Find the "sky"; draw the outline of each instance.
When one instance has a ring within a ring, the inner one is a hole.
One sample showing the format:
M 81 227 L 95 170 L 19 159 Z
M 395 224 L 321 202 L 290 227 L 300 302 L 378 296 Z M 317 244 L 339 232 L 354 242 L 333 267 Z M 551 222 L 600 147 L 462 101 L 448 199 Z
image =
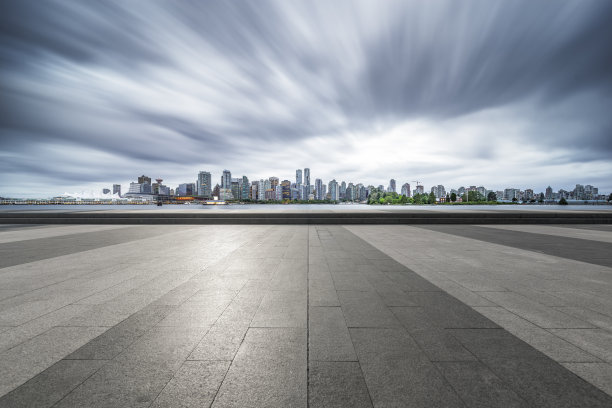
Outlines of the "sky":
M 224 169 L 253 180 L 274 176 L 294 181 L 296 168 L 310 167 L 312 178 L 387 186 L 391 177 L 400 185 L 418 180 L 428 188 L 442 183 L 448 189 L 474 185 L 496 190 L 505 188 L 572 189 L 577 183 L 598 186 L 602 193 L 612 189 L 612 0 L 575 0 L 325 1 L 321 0 L 241 1 L 151 1 L 3 0 L 0 4 L 0 197 L 46 197 L 69 192 L 98 191 L 119 182 L 124 189 L 141 174 L 163 179 L 169 187 L 196 180 L 198 170 L 210 171 L 218 182 Z

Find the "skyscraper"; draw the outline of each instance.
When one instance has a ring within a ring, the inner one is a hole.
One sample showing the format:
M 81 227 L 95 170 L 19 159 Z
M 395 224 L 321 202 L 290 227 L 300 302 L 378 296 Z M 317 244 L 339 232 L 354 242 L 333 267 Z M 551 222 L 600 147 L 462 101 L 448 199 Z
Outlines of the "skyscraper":
M 213 194 L 212 192 L 212 188 L 211 184 L 212 184 L 211 172 L 199 171 L 196 187 L 196 194 L 201 197 L 208 199 L 212 198 Z
M 296 184 L 302 184 L 302 171 L 301 169 L 297 169 L 296 172 Z
M 317 178 L 315 181 L 315 199 L 318 200 L 322 200 L 323 198 L 323 185 L 322 180 Z
M 291 198 L 291 182 L 288 180 L 283 180 L 281 184 L 282 198 L 282 200 L 290 200 Z
M 249 189 L 250 187 L 248 178 L 245 176 L 242 177 L 241 190 L 241 194 L 240 198 L 241 200 L 245 200 L 249 199 Z
M 411 195 L 410 184 L 408 183 L 402 184 L 401 195 L 408 197 L 412 196 Z
M 329 191 L 330 199 L 334 201 L 338 201 L 340 199 L 340 195 L 338 182 L 334 179 L 330 181 L 328 187 L 329 187 Z
M 275 189 L 279 184 L 279 178 L 277 177 L 271 177 L 269 178 L 270 184 L 270 188 L 271 188 Z
M 222 174 L 221 181 L 221 188 L 231 189 L 231 172 L 228 170 L 224 170 Z
M 121 185 L 119 184 L 113 184 L 113 195 L 116 194 L 118 194 L 120 198 L 121 196 Z
M 143 175 L 139 177 L 138 178 L 138 183 L 141 184 L 151 184 L 151 178 L 144 175 Z
M 305 168 L 304 171 L 304 183 L 307 187 L 307 195 L 309 195 L 311 193 L 310 188 L 311 184 L 310 177 L 310 170 L 309 168 Z
M 388 192 L 396 193 L 396 183 L 395 179 L 390 179 L 389 187 L 388 188 Z

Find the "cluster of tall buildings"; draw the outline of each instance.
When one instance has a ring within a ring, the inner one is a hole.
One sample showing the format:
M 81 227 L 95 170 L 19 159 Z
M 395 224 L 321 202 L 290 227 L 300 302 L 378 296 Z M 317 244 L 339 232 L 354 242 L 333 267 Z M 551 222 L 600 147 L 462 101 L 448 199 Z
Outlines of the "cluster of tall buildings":
M 163 179 L 156 179 L 153 183 L 151 178 L 144 175 L 138 177 L 137 182 L 130 183 L 129 192 L 124 196 L 167 196 L 244 201 L 284 201 L 288 200 L 311 201 L 315 200 L 346 201 L 362 202 L 367 200 L 372 191 L 395 193 L 409 197 L 419 194 L 426 194 L 424 186 L 417 181 L 414 190 L 409 183 L 402 184 L 398 193 L 396 179 L 391 179 L 387 187 L 380 185 L 376 187 L 359 183 L 331 180 L 326 184 L 319 178 L 312 180 L 310 168 L 296 169 L 294 180 L 281 180 L 273 176 L 266 179 L 250 180 L 247 176 L 233 177 L 229 170 L 224 170 L 218 183 L 213 182 L 211 172 L 199 171 L 196 182 L 180 184 L 174 189 L 162 184 Z M 496 200 L 516 201 L 545 200 L 549 201 L 563 198 L 572 200 L 589 200 L 606 199 L 603 195 L 599 195 L 598 188 L 590 185 L 585 186 L 578 184 L 573 191 L 560 190 L 554 193 L 550 186 L 543 193 L 536 193 L 531 189 L 507 188 L 499 191 L 489 190 L 482 186 L 461 187 L 447 191 L 443 185 L 432 186 L 428 193 L 433 193 L 437 201 L 444 201 L 453 193 L 460 198 L 466 196 L 470 191 L 485 199 L 493 192 Z M 121 195 L 121 186 L 115 183 L 112 193 Z

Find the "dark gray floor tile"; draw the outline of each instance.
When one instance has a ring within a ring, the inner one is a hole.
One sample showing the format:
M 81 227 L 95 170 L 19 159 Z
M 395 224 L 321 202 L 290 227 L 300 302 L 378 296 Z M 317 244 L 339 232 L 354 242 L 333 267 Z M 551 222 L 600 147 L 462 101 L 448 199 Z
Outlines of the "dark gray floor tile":
M 439 362 L 435 364 L 444 376 L 468 407 L 479 408 L 511 408 L 526 407 L 530 406 L 503 382 L 485 365 L 477 360 L 472 362 Z
M 306 330 L 301 328 L 250 328 L 242 345 L 231 366 L 212 407 L 303 407 L 307 406 L 306 395 L 307 380 L 306 343 Z
M 456 338 L 472 353 L 480 359 L 495 358 L 526 359 L 548 359 L 545 355 L 538 351 L 528 344 L 503 329 L 449 329 L 448 331 Z
M 232 361 L 242 342 L 247 331 L 248 327 L 215 325 L 208 331 L 200 343 L 196 347 L 190 355 L 188 360 L 219 360 Z
M 406 329 L 411 336 L 419 345 L 432 361 L 467 361 L 474 360 L 477 358 L 465 348 L 460 341 L 455 338 L 448 330 L 438 327 L 431 323 L 428 316 L 422 308 L 414 307 L 393 307 L 391 310 Z
M 92 408 L 141 407 L 148 407 L 172 378 L 176 369 L 162 363 L 155 361 L 148 362 L 133 360 L 131 361 L 112 361 L 108 363 L 91 377 L 60 401 L 56 406 L 60 408 L 80 408 L 85 407 Z
M 414 341 L 408 335 L 404 329 L 353 328 L 349 329 L 374 406 L 407 407 L 458 407 L 465 406 L 440 373 Z
M 372 407 L 372 405 L 366 384 L 360 367 L 358 362 L 329 362 L 315 361 L 310 363 L 309 374 L 309 407 L 314 408 L 332 408 L 336 407 L 340 408 L 349 407 L 355 408 L 366 407 Z
M 356 361 L 357 359 L 346 324 L 344 318 L 342 311 L 339 307 L 311 307 L 309 315 L 309 356 L 310 360 L 330 361 Z
M 101 335 L 84 345 L 80 348 L 65 358 L 70 359 L 112 359 L 139 338 L 170 313 L 176 307 L 172 306 L 149 306 L 131 316 L 119 324 L 111 328 Z
M 348 327 L 395 327 L 400 325 L 395 317 L 376 292 L 343 291 L 339 291 L 338 295 L 345 318 Z
M 163 390 L 151 406 L 157 408 L 176 408 L 209 407 L 215 397 L 231 362 L 219 361 L 186 361 L 169 383 L 165 386 Z
M 593 408 L 602 407 L 612 407 L 612 397 L 582 379 L 557 363 L 547 358 L 543 359 L 491 358 L 484 361 L 494 373 L 520 396 L 533 406 L 554 408 L 585 407 Z
M 432 324 L 442 328 L 498 328 L 499 326 L 473 309 L 445 292 L 408 292 L 408 299 L 422 308 L 428 316 Z
M 35 407 L 39 408 L 50 407 L 65 396 L 99 369 L 106 362 L 97 360 L 61 360 L 34 377 L 24 384 L 0 398 L 0 407 L 5 408 L 17 408 L 21 407 L 28 408 Z

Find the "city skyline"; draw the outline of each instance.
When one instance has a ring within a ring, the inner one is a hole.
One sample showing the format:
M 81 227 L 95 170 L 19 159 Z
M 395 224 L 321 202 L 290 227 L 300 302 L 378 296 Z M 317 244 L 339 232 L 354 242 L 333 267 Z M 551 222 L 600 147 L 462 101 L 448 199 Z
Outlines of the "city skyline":
M 425 184 L 511 186 L 543 190 L 550 184 L 564 189 L 581 182 L 612 191 L 612 115 L 612 71 L 608 68 L 612 50 L 612 2 L 489 2 L 473 1 L 407 2 L 403 1 L 299 2 L 268 1 L 242 2 L 239 7 L 230 2 L 200 3 L 40 2 L 7 0 L 0 3 L 0 46 L 2 99 L 0 121 L 0 196 L 36 196 L 104 188 L 109 182 L 127 184 L 129 174 L 146 173 L 175 185 L 204 168 L 216 174 L 227 167 L 242 175 L 259 168 L 261 174 L 292 174 L 293 166 L 309 164 L 322 179 L 351 179 L 374 185 L 386 184 L 389 178 L 423 180 Z

